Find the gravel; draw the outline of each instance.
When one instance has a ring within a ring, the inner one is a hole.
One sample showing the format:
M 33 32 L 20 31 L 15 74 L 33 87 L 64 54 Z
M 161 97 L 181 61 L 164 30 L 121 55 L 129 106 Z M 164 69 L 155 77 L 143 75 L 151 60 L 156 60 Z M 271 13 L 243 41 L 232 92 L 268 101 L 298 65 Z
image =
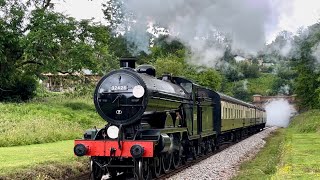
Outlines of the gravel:
M 224 150 L 204 160 L 199 163 L 184 170 L 167 179 L 173 180 L 180 179 L 206 179 L 225 180 L 230 179 L 236 175 L 240 165 L 242 162 L 250 159 L 255 156 L 266 143 L 264 139 L 270 135 L 274 131 L 277 129 L 276 127 L 266 128 L 265 130 L 254 135 L 236 144 L 231 146 Z

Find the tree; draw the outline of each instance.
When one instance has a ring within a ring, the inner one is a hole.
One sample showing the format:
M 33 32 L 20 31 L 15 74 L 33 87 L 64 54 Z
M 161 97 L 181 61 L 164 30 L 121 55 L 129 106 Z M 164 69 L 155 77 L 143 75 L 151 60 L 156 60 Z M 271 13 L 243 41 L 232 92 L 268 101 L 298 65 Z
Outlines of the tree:
M 320 33 L 319 26 L 320 28 L 320 23 L 316 24 L 308 28 L 308 34 L 302 33 L 295 37 L 295 44 L 299 47 L 296 53 L 297 57 L 293 59 L 293 63 L 294 69 L 297 73 L 297 77 L 294 82 L 295 92 L 297 96 L 300 108 L 301 109 L 320 108 L 320 103 L 319 99 L 314 97 L 317 97 L 317 93 L 320 86 L 318 79 L 320 76 L 320 72 L 315 70 L 320 66 L 317 64 L 314 56 L 313 55 L 313 48 L 316 44 L 320 42 Z
M 80 71 L 83 69 L 89 69 L 99 73 L 104 73 L 118 66 L 116 58 L 109 49 L 110 42 L 113 42 L 113 38 L 110 34 L 108 28 L 102 25 L 93 23 L 88 20 L 76 21 L 75 19 L 53 11 L 53 5 L 50 0 L 22 1 L 23 0 L 6 1 L 0 0 L 0 31 L 1 35 L 0 40 L 0 86 L 1 100 L 13 97 L 23 99 L 28 99 L 32 96 L 36 86 L 36 79 L 39 78 L 41 73 L 45 72 L 58 73 L 56 72 L 67 73 L 72 73 Z M 19 97 L 21 93 L 19 88 L 23 88 L 22 84 L 30 85 L 25 88 L 26 97 Z M 32 9 L 30 14 L 26 13 L 28 9 Z
M 183 60 L 182 60 L 177 57 L 173 55 L 168 55 L 170 56 L 158 58 L 155 62 L 154 64 L 156 68 L 156 70 L 157 76 L 161 76 L 166 73 L 169 73 L 175 76 L 179 76 L 183 75 L 184 71 L 184 64 Z
M 245 86 L 247 85 L 243 84 L 247 82 L 245 81 L 240 81 L 236 83 L 234 83 L 233 90 L 233 97 L 234 97 L 241 100 L 248 102 L 251 101 L 251 96 Z
M 211 68 L 208 68 L 198 73 L 197 78 L 199 84 L 203 86 L 207 87 L 213 90 L 217 90 L 221 88 L 222 81 L 222 77 L 221 76 L 218 72 Z
M 250 64 L 246 62 L 240 62 L 239 64 L 239 68 L 242 73 L 244 76 L 244 78 L 255 78 L 259 77 L 259 68 L 257 64 Z

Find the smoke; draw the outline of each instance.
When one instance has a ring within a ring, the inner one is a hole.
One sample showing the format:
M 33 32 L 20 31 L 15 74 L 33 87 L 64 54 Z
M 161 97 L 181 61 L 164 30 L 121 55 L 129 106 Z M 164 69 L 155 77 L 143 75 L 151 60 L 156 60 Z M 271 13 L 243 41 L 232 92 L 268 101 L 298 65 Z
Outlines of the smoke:
M 168 30 L 168 34 L 170 38 L 179 40 L 190 49 L 192 54 L 188 60 L 193 63 L 203 65 L 212 66 L 216 64 L 218 59 L 224 55 L 225 49 L 231 45 L 232 51 L 236 52 L 240 51 L 245 53 L 254 55 L 265 46 L 267 32 L 275 29 L 279 18 L 280 10 L 284 2 L 279 0 L 240 0 L 214 0 L 203 0 L 199 1 L 189 0 L 129 0 L 125 0 L 123 10 L 127 16 L 133 15 L 135 21 L 130 21 L 131 27 L 131 33 L 127 34 L 128 40 L 133 40 L 138 47 L 138 51 L 149 49 L 146 46 L 150 38 L 146 32 L 150 23 L 160 27 L 164 27 Z
M 289 95 L 290 93 L 290 86 L 286 84 L 284 84 L 284 85 L 280 87 L 278 94 L 280 94 Z
M 280 48 L 280 55 L 284 57 L 289 57 L 290 53 L 293 49 L 293 44 L 292 40 L 287 40 L 284 46 Z
M 267 120 L 266 125 L 269 126 L 287 127 L 288 126 L 290 122 L 290 118 L 296 113 L 296 111 L 293 106 L 289 104 L 287 100 L 281 99 L 276 99 L 278 100 L 273 100 L 267 104 L 265 108 L 267 113 Z

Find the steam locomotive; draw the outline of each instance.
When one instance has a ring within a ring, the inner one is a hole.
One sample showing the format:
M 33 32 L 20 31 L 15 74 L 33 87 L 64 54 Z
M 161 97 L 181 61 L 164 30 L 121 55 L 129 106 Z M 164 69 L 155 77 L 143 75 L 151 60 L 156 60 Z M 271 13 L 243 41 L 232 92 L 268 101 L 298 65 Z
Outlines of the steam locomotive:
M 123 58 L 120 62 L 121 69 L 113 71 L 106 75 L 98 82 L 94 94 L 94 104 L 98 113 L 107 123 L 102 129 L 91 129 L 86 131 L 82 140 L 75 140 L 74 154 L 78 156 L 90 156 L 92 179 L 101 179 L 106 173 L 113 177 L 120 173 L 132 174 L 136 179 L 151 179 L 176 168 L 180 165 L 216 149 L 224 143 L 238 140 L 245 136 L 259 131 L 265 127 L 266 117 L 265 110 L 248 103 L 242 101 L 200 86 L 183 77 L 174 77 L 169 74 L 165 74 L 159 78 L 155 78 L 156 72 L 152 65 L 141 65 L 135 68 L 135 58 Z

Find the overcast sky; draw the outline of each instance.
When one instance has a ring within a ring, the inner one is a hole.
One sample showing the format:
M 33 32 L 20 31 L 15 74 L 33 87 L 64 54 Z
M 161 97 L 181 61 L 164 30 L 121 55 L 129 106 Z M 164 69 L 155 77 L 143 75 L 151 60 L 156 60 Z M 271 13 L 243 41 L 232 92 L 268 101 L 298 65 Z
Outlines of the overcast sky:
M 277 33 L 283 30 L 287 30 L 292 32 L 296 32 L 299 27 L 305 27 L 313 24 L 320 20 L 320 0 L 294 0 L 290 1 L 287 1 L 292 3 L 290 10 L 283 8 L 283 12 L 280 16 L 277 24 L 275 24 L 276 29 L 271 32 L 267 32 L 266 37 L 268 42 L 271 42 L 273 40 Z M 77 19 L 87 19 L 94 18 L 98 21 L 103 21 L 103 14 L 101 10 L 101 4 L 104 0 L 91 0 L 93 1 L 85 0 L 63 0 L 66 2 L 60 1 L 56 4 L 56 10 L 64 13 L 74 17 Z

